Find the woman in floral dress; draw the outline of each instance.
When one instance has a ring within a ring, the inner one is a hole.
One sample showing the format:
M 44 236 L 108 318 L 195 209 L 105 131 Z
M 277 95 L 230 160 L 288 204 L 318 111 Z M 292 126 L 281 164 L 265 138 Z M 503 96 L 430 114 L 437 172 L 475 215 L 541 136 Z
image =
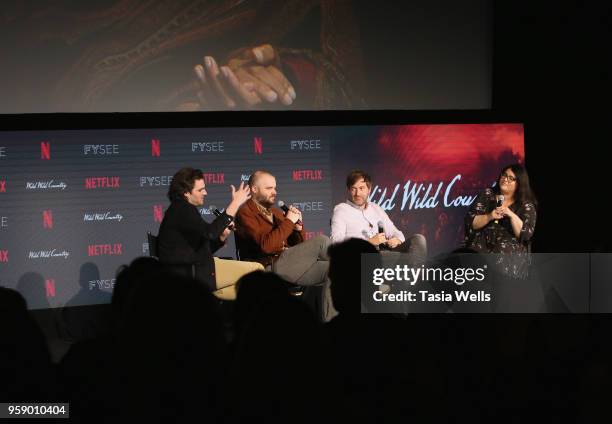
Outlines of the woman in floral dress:
M 471 206 L 465 219 L 465 246 L 482 253 L 492 253 L 497 254 L 496 261 L 503 273 L 511 277 L 523 279 L 528 276 L 530 245 L 535 228 L 537 202 L 530 186 L 528 174 L 524 167 L 518 164 L 513 164 L 503 168 L 494 187 L 488 188 L 478 196 Z

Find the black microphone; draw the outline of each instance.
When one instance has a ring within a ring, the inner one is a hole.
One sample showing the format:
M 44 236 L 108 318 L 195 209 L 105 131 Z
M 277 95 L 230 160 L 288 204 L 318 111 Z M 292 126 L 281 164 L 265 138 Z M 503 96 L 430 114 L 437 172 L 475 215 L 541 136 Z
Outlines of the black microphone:
M 222 212 L 218 210 L 216 206 L 215 205 L 211 205 L 210 207 L 209 205 L 209 211 L 211 211 L 214 215 L 218 217 L 219 216 L 223 213 Z
M 498 195 L 496 195 L 496 208 L 502 206 L 505 198 L 504 195 L 500 194 Z M 498 224 L 499 222 L 498 218 L 497 220 L 496 218 L 495 223 Z
M 218 217 L 222 215 L 222 212 L 213 205 L 212 204 L 209 208 L 216 217 Z M 225 228 L 228 228 L 233 231 L 235 228 L 234 222 L 232 222 Z
M 286 205 L 284 201 L 280 200 L 277 202 L 279 208 L 285 212 L 286 215 L 289 210 L 289 207 L 287 206 Z M 297 225 L 303 225 L 301 218 L 300 220 L 299 218 L 296 222 Z
M 378 221 L 377 225 L 378 229 L 378 234 L 383 233 L 384 235 L 384 226 L 382 221 Z M 388 247 L 381 243 L 378 247 L 380 249 L 388 249 L 386 248 Z M 386 239 L 386 236 L 385 237 Z

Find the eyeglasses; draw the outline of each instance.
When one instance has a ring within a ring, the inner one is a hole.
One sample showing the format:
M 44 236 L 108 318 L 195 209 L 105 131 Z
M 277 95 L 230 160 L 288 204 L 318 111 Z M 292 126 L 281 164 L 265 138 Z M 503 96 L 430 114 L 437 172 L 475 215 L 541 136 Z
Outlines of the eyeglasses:
M 510 182 L 514 182 L 516 181 L 516 177 L 503 173 L 500 177 L 500 179 L 505 179 Z

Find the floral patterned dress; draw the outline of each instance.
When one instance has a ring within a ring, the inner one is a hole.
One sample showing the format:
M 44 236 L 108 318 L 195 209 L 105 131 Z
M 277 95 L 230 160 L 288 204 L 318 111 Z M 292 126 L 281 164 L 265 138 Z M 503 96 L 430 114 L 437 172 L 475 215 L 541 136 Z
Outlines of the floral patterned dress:
M 474 218 L 478 215 L 490 213 L 496 207 L 496 195 L 492 189 L 488 188 L 478 196 L 471 206 L 465 218 L 465 246 L 482 253 L 492 253 L 497 254 L 495 261 L 503 273 L 514 278 L 525 279 L 528 275 L 528 269 L 530 262 L 530 243 L 535 229 L 536 217 L 536 209 L 534 203 L 526 202 L 520 204 L 516 202 L 508 207 L 524 221 L 518 239 L 514 234 L 509 217 L 502 219 L 497 222 L 491 221 L 484 227 L 478 230 L 473 229 L 472 225 Z

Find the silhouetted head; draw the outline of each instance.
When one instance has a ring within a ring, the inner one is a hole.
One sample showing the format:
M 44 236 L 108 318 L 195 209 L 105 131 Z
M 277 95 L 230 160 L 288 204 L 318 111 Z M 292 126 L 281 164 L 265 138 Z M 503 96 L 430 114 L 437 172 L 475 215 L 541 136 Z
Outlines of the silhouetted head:
M 367 273 L 369 269 L 380 265 L 380 255 L 377 249 L 370 243 L 364 240 L 355 238 L 352 238 L 343 242 L 337 244 L 333 244 L 329 249 L 330 264 L 329 269 L 329 277 L 331 281 L 331 293 L 334 306 L 340 314 L 356 314 L 360 313 L 362 278 L 362 270 Z M 369 258 L 372 266 L 362 267 L 362 254 L 370 254 Z

